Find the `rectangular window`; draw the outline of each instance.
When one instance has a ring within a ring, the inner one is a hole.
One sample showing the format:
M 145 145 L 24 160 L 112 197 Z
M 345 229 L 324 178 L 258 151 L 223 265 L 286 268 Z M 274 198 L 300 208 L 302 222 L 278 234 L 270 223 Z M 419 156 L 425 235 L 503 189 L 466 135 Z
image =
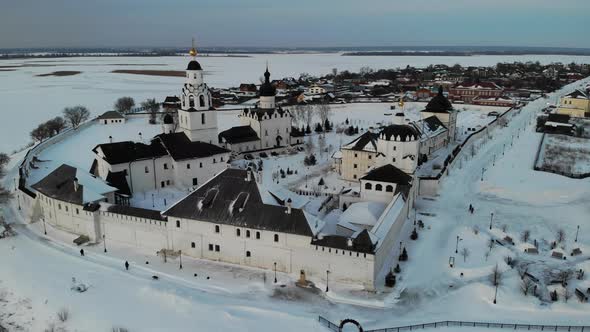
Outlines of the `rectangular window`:
M 220 252 L 220 246 L 219 245 L 215 245 L 215 250 L 216 252 Z
M 190 169 L 190 163 L 187 163 L 186 168 L 189 169 Z
M 163 181 L 161 181 L 161 187 L 164 188 L 165 186 L 165 182 Z
M 168 167 L 167 163 L 165 163 L 164 162 L 163 167 L 166 171 L 168 168 Z
M 166 180 L 166 185 L 170 185 L 171 181 L 170 183 L 170 180 Z
M 193 186 L 197 185 L 198 183 L 198 178 L 193 178 L 192 181 Z
M 196 246 L 195 242 L 191 242 L 191 248 L 195 248 Z
M 202 162 L 200 162 L 199 165 L 200 168 L 204 167 L 203 166 Z
M 353 167 L 354 168 L 356 169 L 357 168 L 357 164 L 354 164 Z
M 208 247 L 209 251 L 213 251 L 214 249 L 213 248 L 213 244 L 209 244 Z

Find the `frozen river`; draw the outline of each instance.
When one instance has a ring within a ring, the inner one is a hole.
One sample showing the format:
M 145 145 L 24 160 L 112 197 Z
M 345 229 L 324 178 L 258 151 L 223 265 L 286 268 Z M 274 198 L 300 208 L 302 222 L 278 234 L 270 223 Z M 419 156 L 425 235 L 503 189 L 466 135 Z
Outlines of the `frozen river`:
M 117 69 L 139 69 L 184 70 L 188 57 L 84 57 L 82 58 L 8 60 L 0 62 L 0 111 L 3 116 L 0 134 L 0 151 L 10 152 L 30 141 L 29 132 L 41 122 L 60 114 L 64 107 L 79 104 L 87 106 L 95 116 L 110 108 L 118 97 L 128 95 L 139 101 L 153 97 L 160 100 L 169 95 L 179 94 L 183 79 L 178 77 L 164 77 L 110 73 Z M 198 58 L 206 72 L 206 82 L 213 87 L 238 86 L 241 82 L 258 83 L 267 61 L 274 78 L 297 76 L 301 73 L 318 74 L 328 74 L 332 69 L 357 71 L 365 65 L 375 69 L 411 66 L 423 67 L 430 64 L 493 65 L 499 62 L 528 61 L 538 61 L 542 63 L 561 62 L 590 63 L 590 56 L 531 55 L 517 56 L 476 56 L 450 57 L 428 56 L 342 56 L 337 53 L 316 53 L 312 54 L 258 54 L 241 57 L 215 56 Z M 40 77 L 36 75 L 69 70 L 82 72 L 78 75 L 59 77 L 52 76 Z M 6 67 L 23 65 L 15 68 Z

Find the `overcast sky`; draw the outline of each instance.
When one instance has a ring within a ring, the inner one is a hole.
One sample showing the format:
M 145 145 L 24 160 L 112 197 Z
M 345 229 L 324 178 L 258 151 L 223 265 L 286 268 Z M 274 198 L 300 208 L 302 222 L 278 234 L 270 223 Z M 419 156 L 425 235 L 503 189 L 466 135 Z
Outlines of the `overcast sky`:
M 590 0 L 286 0 L 0 0 L 0 48 L 28 47 L 181 46 L 189 44 L 193 35 L 201 46 L 272 46 L 276 47 L 365 46 L 465 45 L 590 47 Z

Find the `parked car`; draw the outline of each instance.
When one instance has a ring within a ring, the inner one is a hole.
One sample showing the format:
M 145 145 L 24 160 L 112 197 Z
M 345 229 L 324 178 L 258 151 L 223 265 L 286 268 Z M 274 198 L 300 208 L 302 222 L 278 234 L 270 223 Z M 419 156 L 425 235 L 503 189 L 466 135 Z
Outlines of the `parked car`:
M 245 160 L 253 160 L 254 158 L 255 157 L 251 154 L 245 154 L 244 157 Z
M 493 116 L 498 117 L 499 115 L 499 113 L 495 111 L 491 111 L 493 112 L 490 112 L 489 111 L 488 116 Z

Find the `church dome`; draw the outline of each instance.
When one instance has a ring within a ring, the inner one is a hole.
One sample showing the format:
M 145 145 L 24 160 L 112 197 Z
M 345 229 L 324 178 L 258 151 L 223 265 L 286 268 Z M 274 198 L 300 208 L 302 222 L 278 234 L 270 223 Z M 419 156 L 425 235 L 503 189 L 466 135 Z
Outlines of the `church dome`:
M 276 94 L 276 89 L 270 82 L 270 73 L 267 68 L 264 74 L 265 78 L 265 79 L 264 83 L 260 86 L 259 93 L 260 91 L 260 96 L 275 96 Z
M 425 111 L 430 112 L 438 113 L 442 112 L 446 112 L 453 109 L 453 107 L 449 100 L 444 96 L 442 86 L 440 86 L 438 92 L 438 94 L 430 100 L 425 109 Z
M 403 142 L 408 141 L 416 140 L 419 135 L 418 131 L 413 127 L 409 125 L 392 124 L 386 127 L 380 132 L 380 136 L 384 136 L 386 140 L 398 140 Z
M 166 114 L 163 119 L 163 123 L 166 124 L 173 124 L 174 122 L 173 118 L 170 114 Z
M 200 64 L 195 60 L 191 60 L 188 65 L 186 70 L 202 70 L 202 68 Z

